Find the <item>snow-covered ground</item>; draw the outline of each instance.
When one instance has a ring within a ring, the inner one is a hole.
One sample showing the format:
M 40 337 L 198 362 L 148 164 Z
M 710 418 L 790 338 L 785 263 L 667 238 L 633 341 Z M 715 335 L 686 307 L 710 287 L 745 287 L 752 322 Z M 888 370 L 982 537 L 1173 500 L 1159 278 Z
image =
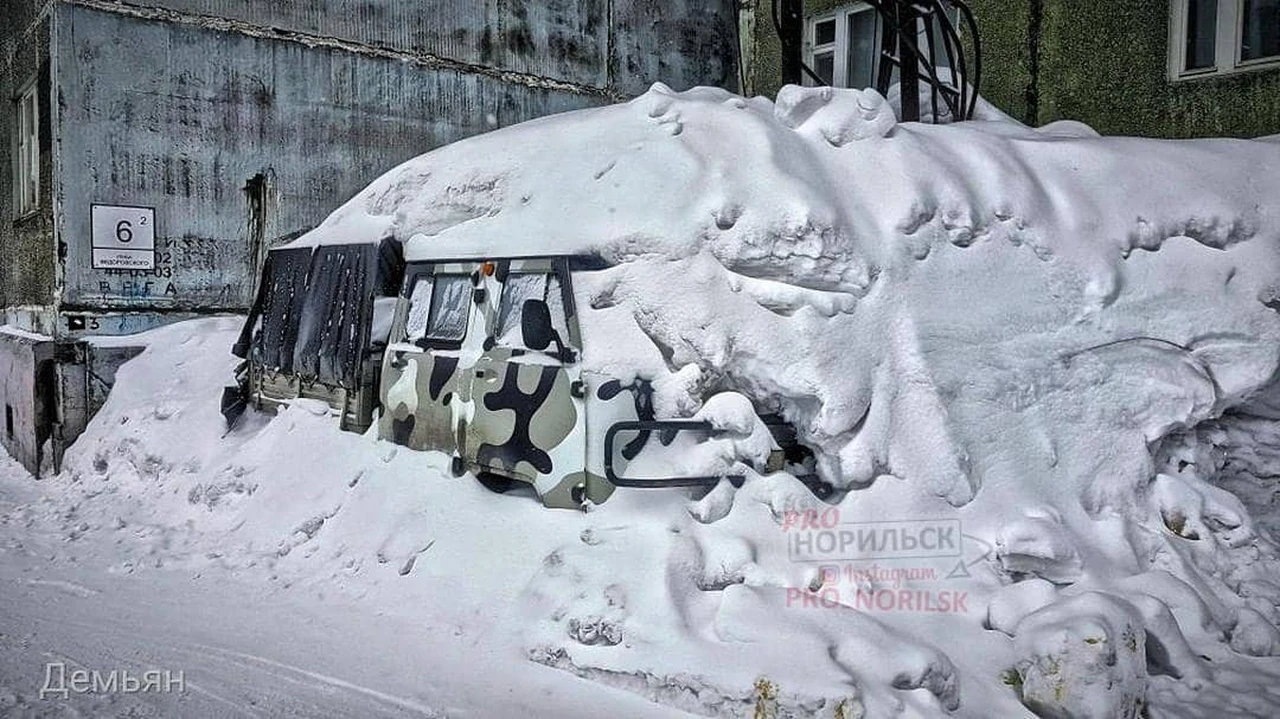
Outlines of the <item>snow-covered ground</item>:
M 546 530 L 548 540 L 568 541 L 574 528 L 553 522 L 531 502 L 511 501 L 507 512 L 482 516 L 493 495 L 476 485 L 445 477 L 442 458 L 367 446 L 364 438 L 339 435 L 327 419 L 296 409 L 221 440 L 221 419 L 209 401 L 229 364 L 224 355 L 242 319 L 222 318 L 178 325 L 149 335 L 162 351 L 150 351 L 123 370 L 123 383 L 94 429 L 101 449 L 83 457 L 96 471 L 67 484 L 74 474 L 38 483 L 0 451 L 0 717 L 456 717 L 537 716 L 597 717 L 603 705 L 629 717 L 671 717 L 671 713 L 639 697 L 528 662 L 503 629 L 511 599 L 542 559 L 535 545 L 519 553 L 517 532 Z M 136 679 L 148 671 L 182 672 L 185 692 L 45 692 L 48 664 L 61 664 L 64 680 L 76 670 Z M 472 542 L 489 521 L 506 535 L 494 557 Z M 344 450 L 355 451 L 348 466 L 327 468 Z M 258 463 L 254 446 L 264 453 L 274 444 L 274 459 Z
M 227 433 L 216 400 L 232 369 L 237 318 L 204 319 L 146 333 L 148 350 L 122 368 L 109 402 L 68 456 L 63 474 L 37 485 L 8 471 L 0 482 L 0 709 L 39 715 L 64 706 L 36 696 L 43 663 L 56 656 L 101 671 L 142 665 L 186 671 L 187 693 L 155 699 L 157 713 L 295 715 L 541 715 L 910 716 L 1272 716 L 1280 713 L 1280 572 L 1273 481 L 1280 472 L 1280 313 L 1280 144 L 1239 141 L 1166 142 L 1099 137 L 1074 124 L 1034 130 L 1001 118 L 952 126 L 899 125 L 875 93 L 785 89 L 776 104 L 705 89 L 677 95 L 661 87 L 628 104 L 545 119 L 454 144 L 390 171 L 301 243 L 399 236 L 409 253 L 595 251 L 616 265 L 579 282 L 581 322 L 618 338 L 609 347 L 585 347 L 584 363 L 653 380 L 659 416 L 703 415 L 740 436 L 688 460 L 724 468 L 758 450 L 759 427 L 740 410 L 754 403 L 781 411 L 816 452 L 819 472 L 842 491 L 825 504 L 785 472 L 708 492 L 623 490 L 588 513 L 547 510 L 526 494 L 495 495 L 448 472 L 448 458 L 338 431 L 323 409 L 302 400 L 272 418 L 254 415 Z

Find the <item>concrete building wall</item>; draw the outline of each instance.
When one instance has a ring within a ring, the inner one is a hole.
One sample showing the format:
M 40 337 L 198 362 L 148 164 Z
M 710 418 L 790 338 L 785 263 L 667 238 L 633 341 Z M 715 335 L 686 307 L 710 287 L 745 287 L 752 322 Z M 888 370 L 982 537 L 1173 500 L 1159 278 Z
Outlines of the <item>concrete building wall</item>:
M 678 90 L 700 85 L 739 90 L 737 22 L 737 0 L 599 0 L 608 6 L 612 34 L 608 61 L 611 90 L 630 96 L 641 94 L 654 82 L 660 81 Z
M 1064 118 L 1084 121 L 1103 133 L 1175 138 L 1213 136 L 1251 137 L 1280 133 L 1280 68 L 1273 67 L 1242 73 L 1173 81 L 1168 80 L 1168 34 L 1170 6 L 1168 0 L 1136 0 L 1126 3 L 1100 3 L 1083 0 L 1036 0 L 1011 5 L 1000 0 L 972 0 L 984 43 L 983 95 L 1010 114 L 1036 126 Z
M 602 104 L 638 94 L 659 79 L 680 90 L 695 85 L 737 86 L 735 0 L 175 0 L 0 0 L 0 128 L 13 137 L 16 93 L 33 77 L 41 80 L 41 201 L 37 212 L 15 218 L 12 170 L 0 177 L 0 323 L 54 336 L 43 360 L 12 332 L 0 333 L 0 399 L 14 408 L 13 454 L 34 471 L 39 458 L 34 449 L 51 433 L 56 455 L 74 438 L 104 399 L 115 368 L 129 353 L 100 351 L 76 339 L 87 335 L 129 334 L 200 313 L 245 309 L 254 293 L 257 267 L 266 249 L 307 231 L 378 175 L 411 157 L 457 139 L 543 115 Z M 156 237 L 154 270 L 110 270 L 93 267 L 91 208 L 95 204 L 153 207 Z M 0 165 L 13 166 L 13 144 L 0 144 Z
M 451 68 L 425 67 L 399 60 L 112 13 L 66 4 L 58 12 L 59 182 L 64 200 L 59 227 L 65 246 L 63 308 L 237 309 L 247 306 L 253 291 L 255 266 L 264 246 L 306 231 L 382 172 L 425 150 L 503 124 L 604 102 L 604 97 L 527 85 Z M 154 207 L 157 232 L 156 270 L 150 272 L 91 268 L 90 205 L 96 203 Z
M 1041 125 L 1036 109 L 1038 88 L 1032 81 L 1038 57 L 1034 50 L 1036 28 L 1042 23 L 1041 10 L 1036 0 L 1013 3 L 1002 0 L 973 0 L 970 4 L 979 27 L 982 55 L 981 95 L 1008 114 L 1028 124 Z M 973 50 L 972 38 L 966 38 L 966 52 L 971 54 Z
M 761 95 L 771 98 L 775 97 L 782 84 L 782 53 L 780 41 L 773 20 L 771 0 L 754 0 L 753 10 L 755 17 L 753 25 L 754 35 L 751 40 L 752 56 L 747 63 L 749 70 L 746 81 L 748 95 Z M 820 12 L 819 6 L 815 6 L 810 12 Z
M 422 2 L 375 0 L 312 0 L 308 2 L 266 2 L 251 0 L 143 0 L 131 4 L 230 20 L 289 33 L 331 38 L 356 44 L 454 60 L 465 64 L 491 67 L 587 86 L 604 87 L 608 81 L 606 58 L 609 38 L 609 3 L 572 0 L 433 0 Z
M 253 274 L 264 247 L 305 231 L 382 172 L 428 149 L 496 127 L 543 115 L 605 103 L 667 76 L 676 86 L 725 82 L 734 72 L 733 14 L 672 0 L 617 0 L 614 4 L 590 3 L 350 3 L 357 15 L 302 10 L 302 3 L 171 2 L 170 7 L 236 17 L 236 22 L 278 22 L 304 33 L 330 33 L 359 43 L 383 43 L 385 51 L 268 37 L 254 29 L 158 11 L 114 13 L 91 3 L 61 3 L 56 12 L 58 179 L 63 202 L 57 226 L 65 248 L 61 302 L 64 310 L 208 310 L 245 308 L 253 290 Z M 90 204 L 154 206 L 158 231 L 155 271 L 105 270 L 91 268 Z M 505 62 L 517 72 L 387 53 L 403 49 L 451 52 L 470 62 Z M 626 69 L 611 77 L 611 52 Z M 487 56 L 481 41 L 486 32 L 495 38 Z M 430 7 L 448 11 L 433 22 Z M 687 11 L 661 13 L 658 5 Z
M 41 307 L 50 305 L 54 298 L 56 249 L 53 232 L 54 203 L 52 135 L 50 131 L 50 55 L 51 19 L 47 9 L 49 2 L 15 1 L 5 4 L 10 31 L 4 35 L 0 58 L 0 126 L 5 134 L 0 146 L 0 300 L 0 307 Z M 40 173 L 39 203 L 35 212 L 19 215 L 15 207 L 16 193 L 13 187 L 18 119 L 16 98 L 34 82 L 38 93 L 40 124 Z M 0 325 L 8 320 L 0 317 Z M 34 328 L 45 332 L 47 327 Z
M 699 84 L 722 85 L 734 77 L 736 56 L 732 31 L 737 9 L 733 0 L 405 0 L 310 0 L 306 2 L 271 2 L 264 0 L 134 0 L 130 6 L 225 20 L 251 28 L 270 28 L 273 35 L 330 38 L 351 44 L 437 58 L 475 67 L 483 67 L 633 95 L 658 79 L 680 89 Z M 100 0 L 74 0 L 90 5 L 107 5 Z

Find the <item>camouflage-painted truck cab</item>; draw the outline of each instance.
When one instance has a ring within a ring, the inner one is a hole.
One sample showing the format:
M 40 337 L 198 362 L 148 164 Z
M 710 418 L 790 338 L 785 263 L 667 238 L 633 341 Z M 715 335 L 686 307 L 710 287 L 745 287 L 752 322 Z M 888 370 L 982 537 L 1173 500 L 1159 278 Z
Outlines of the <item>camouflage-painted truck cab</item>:
M 546 506 L 579 508 L 584 501 L 603 502 L 615 488 L 606 478 L 605 441 L 598 428 L 637 417 L 631 393 L 587 391 L 607 384 L 607 378 L 586 376 L 582 368 L 583 342 L 572 289 L 573 273 L 590 261 L 580 258 L 536 257 L 498 260 L 454 260 L 408 264 L 381 376 L 379 437 L 416 449 L 442 451 L 453 455 L 455 472 L 471 470 L 493 487 L 505 480 L 531 484 Z

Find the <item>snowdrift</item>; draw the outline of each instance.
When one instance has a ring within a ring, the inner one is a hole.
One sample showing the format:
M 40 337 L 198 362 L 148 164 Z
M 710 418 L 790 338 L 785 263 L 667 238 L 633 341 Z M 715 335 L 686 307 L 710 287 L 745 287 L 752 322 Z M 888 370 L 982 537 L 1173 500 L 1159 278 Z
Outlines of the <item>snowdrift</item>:
M 217 354 L 232 328 L 217 320 L 154 332 L 149 351 L 122 369 L 111 401 L 70 455 L 66 476 L 87 530 L 112 531 L 119 512 L 142 516 L 168 538 L 159 553 L 271 568 L 271 576 L 365 593 L 410 612 L 455 612 L 460 598 L 478 608 L 457 621 L 498 623 L 527 657 L 700 714 L 843 717 L 912 714 L 1087 716 L 1274 714 L 1280 706 L 1280 588 L 1275 538 L 1224 485 L 1274 476 L 1280 352 L 1280 144 L 1232 140 L 1168 141 L 1099 137 L 1077 126 L 1033 130 L 1004 119 L 943 126 L 898 124 L 888 103 L 873 92 L 785 87 L 775 104 L 704 88 L 677 94 L 659 85 L 628 104 L 549 117 L 453 144 L 394 168 L 297 243 L 403 240 L 407 257 L 596 253 L 612 265 L 579 284 L 581 320 L 607 330 L 617 343 L 586 349 L 583 362 L 618 376 L 653 380 L 659 417 L 706 416 L 741 435 L 725 452 L 748 452 L 760 430 L 734 406 L 778 410 L 816 455 L 820 474 L 841 490 L 828 505 L 783 472 L 705 494 L 623 492 L 587 515 L 551 512 L 444 477 L 444 457 L 408 452 L 366 437 L 340 436 L 305 402 L 222 437 L 213 399 L 230 363 Z

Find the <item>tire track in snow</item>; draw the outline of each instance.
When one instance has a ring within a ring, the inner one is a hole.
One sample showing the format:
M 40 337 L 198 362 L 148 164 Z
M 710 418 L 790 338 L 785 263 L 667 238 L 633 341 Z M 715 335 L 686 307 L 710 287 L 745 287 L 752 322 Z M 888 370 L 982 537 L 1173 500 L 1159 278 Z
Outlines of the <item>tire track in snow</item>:
M 107 612 L 93 617 L 80 603 L 93 600 L 102 592 L 61 580 L 13 578 L 12 583 L 27 590 L 64 596 L 74 604 L 63 606 L 57 614 L 70 612 L 71 616 L 38 616 L 28 612 L 0 613 L 0 631 L 11 626 L 25 626 L 43 663 L 60 662 L 72 669 L 103 673 L 126 671 L 133 677 L 149 670 L 183 671 L 185 693 L 126 694 L 118 692 L 73 694 L 68 701 L 57 701 L 57 710 L 94 716 L 126 710 L 145 716 L 174 716 L 313 717 L 332 716 L 441 718 L 447 715 L 411 699 L 397 696 L 344 679 L 248 653 L 238 652 L 175 636 L 174 627 L 157 625 L 160 633 L 141 631 L 137 622 Z M 19 709 L 48 708 L 52 701 L 32 702 L 40 679 L 34 675 L 18 681 L 25 696 Z M 7 708 L 0 704 L 0 716 Z
M 392 695 L 355 683 L 300 667 L 259 656 L 207 645 L 191 644 L 188 651 L 199 650 L 202 656 L 219 659 L 249 670 L 259 670 L 264 667 L 274 670 L 275 677 L 317 688 L 332 688 L 354 693 L 432 719 L 442 719 L 446 716 L 429 707 L 409 699 Z M 296 675 L 291 677 L 279 670 Z M 178 650 L 186 647 L 173 647 Z

